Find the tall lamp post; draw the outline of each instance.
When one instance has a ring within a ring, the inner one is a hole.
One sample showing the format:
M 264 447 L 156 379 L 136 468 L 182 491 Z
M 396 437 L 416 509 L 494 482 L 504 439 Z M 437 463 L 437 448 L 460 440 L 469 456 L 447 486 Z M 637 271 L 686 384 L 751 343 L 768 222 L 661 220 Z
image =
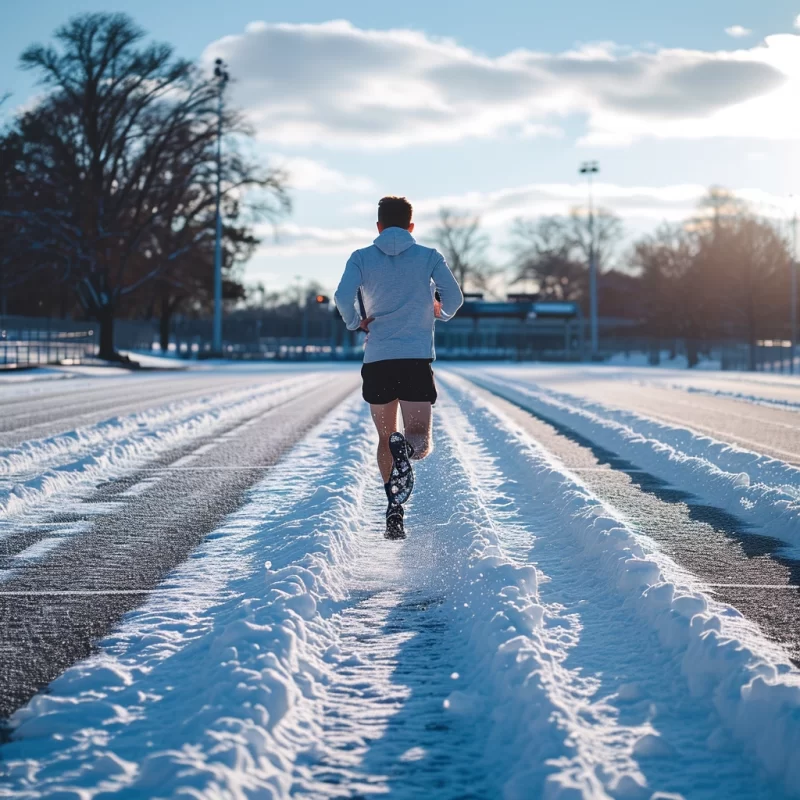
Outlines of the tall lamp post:
M 797 368 L 795 362 L 798 340 L 797 298 L 798 292 L 798 257 L 797 250 L 798 242 L 797 238 L 798 228 L 798 216 L 795 211 L 792 222 L 792 255 L 790 263 L 791 274 L 790 289 L 791 293 L 790 302 L 791 332 L 790 361 L 790 372 L 794 373 Z
M 221 204 L 222 151 L 223 115 L 223 105 L 224 91 L 229 79 L 229 73 L 223 60 L 218 58 L 215 62 L 214 77 L 217 81 L 218 91 L 217 161 L 215 260 L 214 261 L 214 309 L 212 347 L 215 354 L 222 354 L 222 227 Z
M 598 161 L 589 161 L 582 163 L 579 171 L 581 175 L 586 175 L 588 182 L 589 216 L 589 232 L 590 236 L 589 255 L 590 301 L 590 328 L 591 356 L 596 358 L 598 351 L 598 307 L 597 274 L 595 237 L 595 223 L 593 197 L 593 176 L 600 172 Z

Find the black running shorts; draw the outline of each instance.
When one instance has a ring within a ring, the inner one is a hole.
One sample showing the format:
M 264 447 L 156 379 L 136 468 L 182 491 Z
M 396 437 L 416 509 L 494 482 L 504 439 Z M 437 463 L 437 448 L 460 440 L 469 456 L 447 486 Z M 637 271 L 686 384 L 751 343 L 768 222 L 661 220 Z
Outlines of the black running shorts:
M 363 381 L 362 396 L 367 403 L 383 405 L 396 400 L 436 403 L 437 393 L 430 359 L 392 359 L 363 364 L 361 372 Z

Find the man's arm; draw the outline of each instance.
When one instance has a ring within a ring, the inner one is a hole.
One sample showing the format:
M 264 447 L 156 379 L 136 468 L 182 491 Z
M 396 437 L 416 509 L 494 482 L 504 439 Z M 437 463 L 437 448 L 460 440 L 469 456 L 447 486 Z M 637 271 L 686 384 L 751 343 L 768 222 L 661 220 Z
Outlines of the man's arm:
M 349 330 L 357 330 L 361 325 L 361 315 L 356 309 L 357 294 L 362 282 L 361 270 L 356 260 L 355 252 L 347 262 L 345 270 L 334 296 L 335 303 L 346 325 Z
M 463 303 L 463 295 L 458 283 L 441 254 L 437 254 L 438 257 L 432 273 L 432 279 L 440 297 L 440 310 L 437 317 L 443 321 L 447 321 L 452 318 Z

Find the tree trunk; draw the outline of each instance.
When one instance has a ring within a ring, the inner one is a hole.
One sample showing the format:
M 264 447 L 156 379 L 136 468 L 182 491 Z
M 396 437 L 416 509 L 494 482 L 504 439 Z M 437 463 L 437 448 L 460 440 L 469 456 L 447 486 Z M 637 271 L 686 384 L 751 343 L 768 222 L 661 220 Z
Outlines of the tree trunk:
M 690 338 L 687 342 L 687 364 L 689 368 L 695 367 L 699 362 L 699 355 L 697 342 Z
M 95 315 L 100 327 L 99 349 L 98 356 L 100 359 L 114 361 L 119 360 L 119 356 L 116 352 L 114 346 L 114 312 L 110 307 L 106 306 Z
M 159 320 L 159 340 L 161 352 L 165 354 L 169 351 L 171 317 L 174 309 L 167 299 L 163 299 L 161 306 L 161 312 Z

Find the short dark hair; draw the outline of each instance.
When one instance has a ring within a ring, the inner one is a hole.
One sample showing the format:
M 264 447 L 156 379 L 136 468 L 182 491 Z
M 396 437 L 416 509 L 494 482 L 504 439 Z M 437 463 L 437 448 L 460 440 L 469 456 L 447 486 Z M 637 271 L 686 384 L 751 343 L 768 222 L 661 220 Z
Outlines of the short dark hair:
M 407 230 L 411 224 L 413 209 L 411 204 L 405 197 L 391 196 L 386 196 L 379 201 L 378 208 L 378 221 L 384 228 L 395 227 L 399 227 Z

